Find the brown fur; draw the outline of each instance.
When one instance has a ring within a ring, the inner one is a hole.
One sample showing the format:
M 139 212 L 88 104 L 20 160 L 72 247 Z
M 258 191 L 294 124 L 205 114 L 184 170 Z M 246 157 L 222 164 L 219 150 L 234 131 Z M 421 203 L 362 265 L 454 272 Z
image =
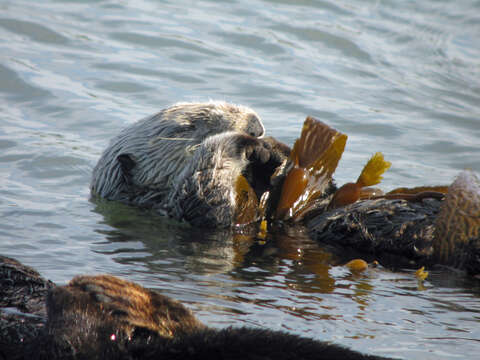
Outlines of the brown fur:
M 54 290 L 62 289 L 63 294 L 57 293 L 50 297 L 48 305 L 51 310 L 63 295 L 71 294 L 81 301 L 76 301 L 75 305 L 81 308 L 87 308 L 94 300 L 98 306 L 97 310 L 102 311 L 102 316 L 107 316 L 110 321 L 121 324 L 129 333 L 135 327 L 142 327 L 153 331 L 164 337 L 170 337 L 190 331 L 195 328 L 203 326 L 196 320 L 192 313 L 179 302 L 132 282 L 108 275 L 98 275 L 96 276 L 77 276 L 65 287 Z M 54 311 L 50 312 L 50 320 L 54 315 Z
M 219 330 L 207 327 L 198 321 L 191 312 L 180 303 L 151 290 L 146 289 L 137 284 L 108 275 L 75 277 L 68 285 L 56 287 L 49 291 L 47 300 L 48 318 L 46 325 L 39 325 L 36 332 L 23 331 L 32 324 L 30 316 L 9 325 L 23 336 L 22 341 L 8 342 L 3 339 L 0 343 L 0 358 L 12 360 L 107 359 L 178 360 L 182 359 L 239 360 L 333 359 L 354 360 L 381 359 L 385 358 L 362 354 L 340 346 L 277 331 L 246 328 L 228 328 Z M 11 259 L 0 257 L 0 268 L 11 263 L 21 271 L 23 266 Z M 45 299 L 45 293 L 40 289 L 36 289 L 29 296 Z M 1 272 L 0 285 L 8 278 L 7 272 Z M 0 321 L 0 334 L 4 330 Z

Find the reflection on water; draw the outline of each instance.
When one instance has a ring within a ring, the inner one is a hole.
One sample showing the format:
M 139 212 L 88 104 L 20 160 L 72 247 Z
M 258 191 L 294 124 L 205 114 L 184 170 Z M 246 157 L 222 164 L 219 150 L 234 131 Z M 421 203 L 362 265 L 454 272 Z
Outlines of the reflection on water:
M 475 349 L 479 340 L 478 322 L 480 318 L 479 302 L 480 284 L 459 274 L 444 270 L 431 270 L 426 282 L 418 282 L 413 270 L 395 272 L 383 267 L 369 267 L 365 272 L 353 272 L 343 266 L 348 260 L 364 255 L 318 244 L 307 237 L 302 227 L 270 233 L 267 242 L 260 241 L 251 236 L 237 234 L 230 230 L 205 232 L 137 209 L 99 199 L 95 209 L 112 229 L 103 232 L 107 240 L 97 252 L 112 256 L 118 263 L 134 265 L 137 274 L 131 277 L 169 294 L 189 304 L 203 321 L 226 327 L 234 322 L 294 331 L 299 328 L 307 329 L 301 333 L 318 338 L 338 341 L 355 347 L 362 338 L 368 345 L 360 349 L 403 357 L 405 351 L 412 356 L 424 356 L 424 350 L 417 349 L 419 340 L 432 352 L 440 343 L 448 347 L 445 342 L 464 343 L 465 347 Z M 447 335 L 439 335 L 439 328 L 444 329 Z M 468 314 L 472 315 L 470 320 L 462 320 Z
M 448 184 L 463 167 L 480 172 L 479 112 L 480 4 L 475 0 L 403 2 L 361 1 L 310 1 L 252 0 L 223 2 L 212 0 L 194 2 L 143 0 L 133 1 L 5 0 L 0 5 L 0 253 L 20 259 L 56 282 L 64 282 L 79 273 L 113 273 L 158 289 L 187 303 L 204 321 L 215 326 L 248 324 L 286 330 L 320 339 L 331 340 L 362 351 L 408 359 L 476 358 L 480 347 L 480 283 L 446 269 L 429 269 L 430 277 L 420 286 L 410 270 L 392 271 L 389 263 L 356 275 L 341 265 L 360 255 L 310 241 L 299 228 L 273 232 L 266 243 L 228 231 L 206 232 L 118 204 L 89 200 L 89 175 L 103 148 L 125 126 L 176 101 L 222 99 L 251 106 L 262 116 L 268 133 L 289 144 L 298 136 L 305 116 L 313 115 L 350 136 L 336 175 L 339 184 L 354 180 L 366 160 L 378 150 L 393 164 L 383 183 L 384 189 L 425 184 Z

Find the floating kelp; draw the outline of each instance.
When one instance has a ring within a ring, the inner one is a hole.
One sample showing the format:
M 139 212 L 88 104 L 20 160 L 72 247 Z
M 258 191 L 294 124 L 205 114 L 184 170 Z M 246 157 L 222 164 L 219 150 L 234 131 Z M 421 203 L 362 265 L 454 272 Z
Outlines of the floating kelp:
M 361 259 L 354 259 L 343 265 L 351 271 L 354 272 L 360 272 L 364 271 L 368 268 L 368 264 L 365 260 Z
M 301 136 L 295 143 L 290 156 L 290 160 L 277 207 L 275 217 L 281 220 L 287 219 L 300 220 L 313 204 L 315 199 L 323 195 L 330 183 L 333 174 L 343 153 L 348 136 L 311 117 L 307 117 L 303 126 Z
M 287 161 L 279 167 L 270 179 L 271 189 L 262 193 L 259 201 L 252 187 L 244 176 L 240 175 L 236 181 L 235 188 L 237 208 L 235 210 L 235 221 L 237 225 L 249 224 L 260 219 L 300 221 L 309 211 L 321 208 L 317 200 L 328 195 L 328 191 L 332 186 L 332 178 L 346 146 L 347 136 L 316 119 L 309 116 L 305 120 L 300 137 L 296 141 Z M 380 190 L 368 188 L 379 183 L 382 178 L 382 174 L 390 167 L 391 163 L 384 160 L 382 153 L 375 153 L 367 163 L 355 183 L 348 183 L 337 190 L 332 200 L 327 199 L 324 209 L 348 205 L 360 199 L 364 199 L 383 194 Z
M 383 195 L 384 198 L 393 199 L 404 199 L 410 201 L 421 201 L 422 199 L 429 198 L 443 199 L 449 188 L 448 186 L 419 186 L 421 187 L 407 188 L 397 188 Z
M 378 152 L 369 159 L 355 183 L 348 183 L 336 190 L 332 178 L 345 147 L 348 136 L 309 116 L 305 121 L 301 134 L 290 153 L 276 169 L 270 179 L 270 187 L 261 194 L 253 190 L 246 177 L 241 176 L 236 182 L 237 202 L 236 219 L 239 224 L 244 224 L 261 221 L 253 236 L 259 241 L 266 241 L 269 233 L 267 227 L 272 223 L 296 223 L 303 221 L 311 238 L 337 246 L 353 248 L 365 253 L 373 254 L 385 261 L 400 261 L 401 266 L 445 264 L 468 271 L 472 275 L 480 274 L 480 181 L 472 171 L 462 172 L 451 186 L 423 186 L 412 188 L 397 188 L 385 194 L 381 190 L 371 187 L 381 182 L 383 173 L 392 165 Z M 350 264 L 353 269 L 362 268 L 365 264 L 357 262 Z M 418 276 L 425 276 L 425 272 L 420 272 Z
M 420 186 L 418 187 L 409 188 L 403 187 L 397 188 L 387 193 L 392 195 L 395 194 L 416 194 L 427 191 L 436 192 L 446 194 L 448 191 L 449 186 Z
M 472 171 L 462 172 L 451 186 L 424 186 L 412 188 L 397 188 L 385 194 L 379 190 L 371 187 L 381 182 L 383 173 L 392 165 L 378 152 L 370 158 L 355 183 L 347 183 L 335 191 L 332 178 L 345 147 L 348 136 L 309 116 L 303 126 L 300 138 L 296 141 L 290 154 L 271 176 L 269 188 L 259 196 L 244 176 L 239 176 L 235 184 L 237 206 L 235 217 L 237 224 L 247 224 L 261 220 L 260 226 L 255 233 L 258 240 L 266 240 L 268 236 L 267 223 L 279 221 L 296 222 L 302 221 L 307 227 L 311 237 L 318 240 L 354 248 L 367 253 L 400 255 L 420 265 L 438 263 L 450 265 L 466 270 L 472 274 L 480 274 L 480 181 Z
M 235 223 L 239 225 L 246 224 L 250 223 L 256 219 L 258 215 L 257 211 L 258 207 L 258 199 L 254 191 L 244 176 L 240 174 L 237 178 L 235 186 L 236 200 L 237 207 L 235 210 L 235 216 L 234 214 Z
M 304 124 L 300 138 L 295 143 L 290 156 L 274 219 L 299 221 L 303 219 L 306 213 L 319 206 L 316 200 L 325 195 L 346 145 L 347 135 L 343 134 L 312 117 L 307 117 Z M 339 188 L 328 205 L 328 209 L 348 205 L 358 200 L 373 197 L 383 193 L 377 189 L 366 188 L 380 183 L 383 173 L 391 166 L 391 162 L 385 161 L 382 153 L 376 152 L 367 163 L 355 183 L 348 183 Z
M 317 214 L 304 222 L 311 238 L 340 247 L 346 247 L 370 254 L 395 267 L 416 266 L 442 264 L 465 270 L 471 275 L 480 276 L 480 179 L 471 171 L 463 171 L 448 189 L 447 194 L 442 194 L 443 198 L 426 197 L 416 201 L 407 201 L 403 199 L 390 199 L 386 196 L 369 200 L 365 200 Z M 421 191 L 417 194 L 426 194 L 426 191 Z
M 428 277 L 429 273 L 428 271 L 425 271 L 425 267 L 423 265 L 421 268 L 414 272 L 416 277 L 419 281 L 423 281 Z
M 371 268 L 375 268 L 379 267 L 379 261 L 375 260 L 369 263 L 363 259 L 359 258 L 351 260 L 344 265 L 343 266 L 348 269 L 353 273 L 359 273 Z
M 382 179 L 383 173 L 391 166 L 390 162 L 384 160 L 383 153 L 378 152 L 373 155 L 364 167 L 359 177 L 355 183 L 348 183 L 339 188 L 334 195 L 329 205 L 329 210 L 340 206 L 344 206 L 355 202 L 362 197 L 362 190 L 363 188 L 379 184 Z M 370 197 L 364 193 L 364 197 Z

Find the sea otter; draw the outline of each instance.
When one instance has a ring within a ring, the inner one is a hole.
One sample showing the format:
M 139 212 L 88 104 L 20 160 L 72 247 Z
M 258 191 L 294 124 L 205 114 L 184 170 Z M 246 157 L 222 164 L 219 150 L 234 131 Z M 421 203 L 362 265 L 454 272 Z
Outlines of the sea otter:
M 123 130 L 118 136 L 113 139 L 102 155 L 94 169 L 91 184 L 91 191 L 95 194 L 104 198 L 142 205 L 149 202 L 149 198 L 156 197 L 157 201 L 170 192 L 175 184 L 177 175 L 186 167 L 198 146 L 209 136 L 229 131 L 234 131 L 248 135 L 254 138 L 259 138 L 263 136 L 265 131 L 259 116 L 252 110 L 246 107 L 220 102 L 209 102 L 207 103 L 178 103 L 155 114 L 137 122 Z M 140 196 L 141 191 L 146 192 Z
M 336 345 L 278 331 L 243 327 L 219 329 L 210 328 L 199 322 L 191 312 L 179 302 L 134 283 L 110 275 L 77 276 L 65 286 L 57 286 L 41 277 L 36 271 L 12 259 L 0 255 L 0 286 L 3 294 L 0 312 L 0 358 L 12 360 L 75 359 L 165 359 L 207 359 L 211 360 L 250 359 L 280 360 L 285 359 L 344 359 L 348 360 L 387 359 L 383 357 L 363 354 Z M 47 317 L 43 311 L 33 313 L 29 303 L 34 303 L 46 309 Z M 17 308 L 17 313 L 5 314 L 3 307 Z
M 236 199 L 237 195 L 236 184 L 238 176 L 242 175 L 258 197 L 269 187 L 269 179 L 274 170 L 288 155 L 288 147 L 272 138 L 263 138 L 265 130 L 259 116 L 249 108 L 222 102 L 178 103 L 126 128 L 112 141 L 102 155 L 94 169 L 91 184 L 92 195 L 146 208 L 152 208 L 161 213 L 204 227 L 227 227 L 233 224 L 238 213 Z
M 191 166 L 185 166 L 181 173 L 177 175 L 177 182 L 173 187 L 171 192 L 162 203 L 153 205 L 154 209 L 162 210 L 169 215 L 201 227 L 228 227 L 235 224 L 250 223 L 260 219 L 260 214 L 256 212 L 259 198 L 270 188 L 270 177 L 278 166 L 285 160 L 288 148 L 272 138 L 259 139 L 237 132 L 226 132 L 209 137 L 199 145 L 191 159 Z M 241 198 L 244 192 L 246 198 Z
M 464 270 L 475 277 L 480 277 L 480 180 L 474 172 L 468 170 L 460 173 L 440 199 L 438 194 L 420 191 L 414 196 L 406 199 L 396 198 L 398 194 L 393 194 L 392 198 L 382 197 L 365 200 L 324 212 L 313 212 L 303 219 L 311 238 L 321 242 L 348 248 L 386 258 L 401 265 L 409 264 L 416 266 L 441 264 Z
M 349 183 L 337 189 L 333 180 L 333 174 L 344 149 L 347 136 L 310 117 L 305 121 L 302 133 L 292 149 L 271 137 L 263 138 L 263 126 L 252 110 L 223 103 L 181 104 L 165 110 L 124 130 L 107 148 L 94 170 L 91 188 L 94 195 L 149 208 L 200 227 L 218 228 L 257 223 L 262 220 L 269 222 L 270 226 L 297 224 L 306 226 L 311 237 L 320 241 L 346 246 L 377 255 L 390 254 L 400 255 L 420 265 L 438 263 L 454 266 L 475 275 L 480 274 L 480 183 L 475 175 L 467 173 L 451 186 L 414 190 L 412 194 L 396 193 L 369 199 L 362 198 L 363 187 L 380 179 L 380 174 L 391 165 L 380 156 L 372 157 L 371 171 L 360 176 L 356 183 Z M 219 112 L 230 116 L 217 118 Z M 217 119 L 213 128 L 211 118 Z

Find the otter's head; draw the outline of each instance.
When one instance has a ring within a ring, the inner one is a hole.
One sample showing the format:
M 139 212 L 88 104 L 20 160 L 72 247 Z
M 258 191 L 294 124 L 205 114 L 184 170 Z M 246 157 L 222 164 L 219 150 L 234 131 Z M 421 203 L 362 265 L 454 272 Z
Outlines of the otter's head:
M 190 126 L 195 129 L 196 137 L 221 133 L 228 131 L 236 131 L 245 133 L 253 137 L 260 138 L 264 135 L 265 130 L 259 116 L 251 109 L 247 107 L 218 101 L 213 101 L 204 103 L 178 103 L 169 108 L 164 111 L 164 117 L 174 120 L 182 125 Z

